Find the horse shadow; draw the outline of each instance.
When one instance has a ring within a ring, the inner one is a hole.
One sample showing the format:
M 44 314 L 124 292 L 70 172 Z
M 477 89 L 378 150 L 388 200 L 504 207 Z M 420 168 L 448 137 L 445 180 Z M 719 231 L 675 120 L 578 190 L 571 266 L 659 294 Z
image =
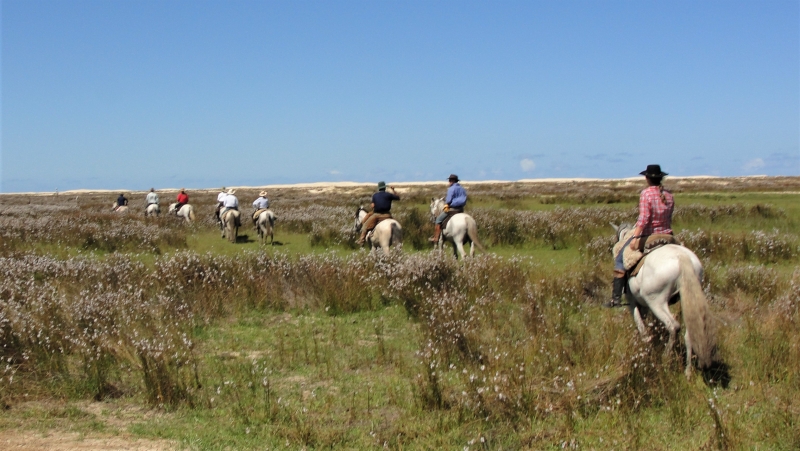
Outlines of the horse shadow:
M 251 243 L 256 241 L 255 239 L 251 239 L 249 235 L 245 234 L 243 235 L 237 235 L 236 240 L 236 244 L 243 243 Z

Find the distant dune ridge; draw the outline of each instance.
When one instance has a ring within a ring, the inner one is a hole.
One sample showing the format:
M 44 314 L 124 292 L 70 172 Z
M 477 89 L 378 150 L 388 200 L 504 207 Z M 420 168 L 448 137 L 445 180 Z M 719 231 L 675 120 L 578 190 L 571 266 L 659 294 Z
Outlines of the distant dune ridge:
M 288 184 L 275 184 L 248 186 L 225 185 L 226 189 L 247 190 L 292 189 L 308 189 L 312 192 L 319 193 L 344 188 L 370 187 L 375 186 L 377 182 L 359 182 L 341 181 L 339 182 L 319 182 Z M 641 175 L 627 178 L 613 179 L 589 178 L 552 178 L 509 180 L 491 180 L 461 181 L 461 185 L 509 184 L 514 183 L 532 184 L 555 183 L 614 182 L 639 183 L 644 179 Z M 150 189 L 140 190 L 134 190 L 122 188 L 116 189 L 80 189 L 52 192 L 26 192 L 0 193 L 0 195 L 39 195 L 43 196 L 59 194 L 67 195 L 97 193 L 129 193 L 133 194 L 146 193 Z M 704 176 L 669 176 L 669 180 L 689 180 L 693 179 L 700 180 L 719 179 L 719 183 L 725 183 L 725 179 L 735 180 L 758 179 L 770 177 L 765 175 L 732 177 Z M 442 181 L 402 182 L 387 182 L 387 185 L 391 184 L 404 187 L 442 185 L 447 185 L 447 180 Z M 221 187 L 214 187 L 210 188 L 185 188 L 189 190 L 199 192 L 217 192 Z M 178 192 L 180 188 L 157 188 L 157 192 Z

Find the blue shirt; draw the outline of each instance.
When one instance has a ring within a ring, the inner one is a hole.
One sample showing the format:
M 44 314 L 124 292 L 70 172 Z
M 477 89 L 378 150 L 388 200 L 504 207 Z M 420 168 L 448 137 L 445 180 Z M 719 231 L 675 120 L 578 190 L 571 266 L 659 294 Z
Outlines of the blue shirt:
M 384 214 L 390 212 L 393 199 L 394 200 L 400 200 L 399 196 L 385 191 L 379 191 L 374 194 L 372 198 L 372 202 L 374 205 L 373 212 L 378 213 Z
M 448 188 L 446 197 L 444 202 L 452 208 L 461 208 L 465 206 L 467 201 L 467 194 L 465 190 L 457 183 L 455 183 Z

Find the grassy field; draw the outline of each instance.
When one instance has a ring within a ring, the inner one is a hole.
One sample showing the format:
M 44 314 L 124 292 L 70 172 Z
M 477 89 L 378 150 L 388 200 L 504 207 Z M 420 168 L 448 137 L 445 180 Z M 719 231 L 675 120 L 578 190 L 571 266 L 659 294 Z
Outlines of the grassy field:
M 158 449 L 637 449 L 660 450 L 697 449 L 800 450 L 800 178 L 676 179 L 665 182 L 677 198 L 673 225 L 679 239 L 703 260 L 704 284 L 718 337 L 716 370 L 684 378 L 680 346 L 664 354 L 664 329 L 652 323 L 652 340 L 640 339 L 627 310 L 600 308 L 610 295 L 612 222 L 635 221 L 639 182 L 467 184 L 469 207 L 489 252 L 463 262 L 431 250 L 425 241 L 432 231 L 427 207 L 431 197 L 444 194 L 444 186 L 400 186 L 403 200 L 393 208 L 406 236 L 403 251 L 385 256 L 357 248 L 351 228 L 356 207 L 369 204 L 369 188 L 344 188 L 314 191 L 298 188 L 272 189 L 269 194 L 278 220 L 274 246 L 261 245 L 247 220 L 235 245 L 222 239 L 213 222 L 213 192 L 190 193 L 199 218 L 191 227 L 171 217 L 147 219 L 140 214 L 116 215 L 107 210 L 115 195 L 0 195 L 0 406 L 0 443 L 29 443 L 28 449 L 56 446 L 46 438 L 63 436 L 84 444 L 80 449 L 105 449 L 94 440 L 113 438 Z M 131 196 L 134 213 L 143 210 L 144 194 Z M 258 193 L 239 190 L 243 205 Z

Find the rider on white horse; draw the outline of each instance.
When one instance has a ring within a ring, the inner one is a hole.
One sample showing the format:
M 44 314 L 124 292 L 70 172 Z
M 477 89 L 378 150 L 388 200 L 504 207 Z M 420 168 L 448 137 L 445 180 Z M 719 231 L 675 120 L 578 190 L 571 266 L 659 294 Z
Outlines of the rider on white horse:
M 176 212 L 180 211 L 183 206 L 189 203 L 189 198 L 187 194 L 186 193 L 184 188 L 181 188 L 179 193 L 177 197 L 177 204 L 175 208 Z
M 236 191 L 233 189 L 229 189 L 226 194 L 222 202 L 223 203 L 222 207 L 224 208 L 220 212 L 220 218 L 223 218 L 226 212 L 230 210 L 239 210 L 239 205 L 238 198 L 234 195 Z M 237 224 L 237 227 L 241 226 L 241 224 Z M 236 221 L 239 221 L 238 217 Z
M 668 174 L 661 171 L 660 165 L 655 164 L 647 166 L 646 170 L 639 173 L 647 178 L 648 187 L 641 192 L 638 206 L 639 214 L 633 234 L 620 249 L 615 262 L 612 297 L 610 301 L 604 304 L 604 307 L 614 307 L 621 306 L 621 296 L 626 283 L 626 271 L 623 261 L 623 251 L 627 245 L 632 250 L 641 250 L 643 244 L 647 237 L 654 234 L 665 234 L 672 235 L 671 223 L 674 206 L 673 195 L 661 185 L 662 178 Z
M 378 184 L 378 192 L 373 194 L 371 205 L 372 211 L 363 218 L 362 223 L 361 235 L 357 242 L 358 245 L 363 245 L 369 231 L 373 230 L 378 223 L 382 220 L 392 218 L 391 211 L 392 201 L 400 199 L 394 187 L 390 186 L 391 193 L 386 192 L 387 185 L 381 180 Z
M 253 203 L 254 212 L 252 216 L 253 220 L 254 227 L 258 228 L 257 227 L 257 223 L 258 217 L 257 213 L 261 210 L 269 209 L 269 201 L 266 196 L 267 196 L 267 191 L 260 191 L 259 196 Z
M 217 221 L 221 226 L 220 212 L 221 208 L 222 210 L 224 198 L 227 196 L 226 188 L 223 186 L 218 194 L 217 199 L 218 204 L 217 205 L 215 209 L 215 216 L 217 220 Z
M 459 184 L 459 179 L 457 175 L 451 174 L 448 179 L 449 185 L 445 199 L 445 210 L 435 219 L 435 229 L 434 236 L 428 240 L 437 244 L 441 233 L 443 221 L 450 215 L 458 213 L 463 213 L 467 200 L 467 194 L 463 187 Z
M 119 209 L 120 207 L 127 206 L 128 204 L 128 200 L 129 199 L 125 198 L 124 193 L 121 193 L 118 197 L 116 203 L 115 211 Z
M 151 205 L 156 205 L 158 209 L 159 207 L 159 199 L 158 194 L 154 192 L 154 188 L 151 188 L 150 192 L 147 194 L 146 199 L 146 211 L 147 213 L 147 208 Z

